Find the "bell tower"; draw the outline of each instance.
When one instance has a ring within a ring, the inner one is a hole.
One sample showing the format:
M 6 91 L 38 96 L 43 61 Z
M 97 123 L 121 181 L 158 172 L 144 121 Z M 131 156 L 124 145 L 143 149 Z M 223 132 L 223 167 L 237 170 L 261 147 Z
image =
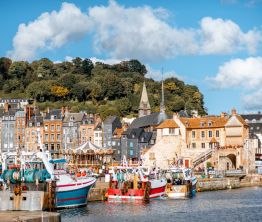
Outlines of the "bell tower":
M 151 108 L 148 98 L 145 82 L 143 84 L 143 88 L 140 102 L 139 109 L 139 117 L 144 117 L 142 116 L 150 115 L 151 113 Z

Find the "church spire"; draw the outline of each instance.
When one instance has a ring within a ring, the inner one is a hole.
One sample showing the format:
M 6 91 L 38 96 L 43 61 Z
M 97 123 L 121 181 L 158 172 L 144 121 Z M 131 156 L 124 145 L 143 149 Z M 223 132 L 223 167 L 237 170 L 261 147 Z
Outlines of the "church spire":
M 146 116 L 146 115 L 150 115 L 151 113 L 151 108 L 148 98 L 145 82 L 143 84 L 143 88 L 140 102 L 139 109 L 139 117 Z
M 164 98 L 164 89 L 163 74 L 163 67 L 162 70 L 162 83 L 161 96 L 160 111 L 161 113 L 165 113 L 165 109 Z

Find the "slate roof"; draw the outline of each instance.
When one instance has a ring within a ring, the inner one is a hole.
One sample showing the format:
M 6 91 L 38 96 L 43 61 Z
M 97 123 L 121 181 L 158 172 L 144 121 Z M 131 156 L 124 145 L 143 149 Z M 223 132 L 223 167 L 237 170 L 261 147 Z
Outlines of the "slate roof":
M 248 119 L 246 120 L 250 121 L 255 120 L 257 121 L 261 121 L 262 119 L 262 114 L 260 113 L 256 114 L 243 114 L 241 115 L 244 120 Z
M 109 116 L 105 119 L 104 124 L 112 124 L 115 120 L 117 117 L 118 116 Z
M 98 130 L 98 131 L 102 130 L 102 124 L 100 123 L 98 123 L 94 129 L 94 130 Z
M 142 128 L 150 126 L 154 126 L 158 125 L 164 121 L 165 119 L 172 118 L 164 113 L 158 112 L 145 116 L 141 117 L 136 119 L 131 123 L 130 128 Z
M 178 112 L 179 117 L 183 117 L 188 118 L 193 117 L 189 114 L 188 114 L 186 110 L 182 110 Z
M 68 113 L 64 118 L 63 122 L 72 122 L 70 121 L 77 122 L 82 122 L 83 119 L 85 114 L 83 113 Z
M 55 120 L 56 119 L 62 119 L 62 117 L 61 110 L 59 109 L 54 109 L 56 110 L 52 110 L 48 113 L 46 113 L 46 115 L 44 119 L 45 120 L 51 120 L 51 116 L 53 115 Z
M 126 135 L 128 139 L 139 139 L 141 135 L 144 131 L 144 129 L 140 128 L 131 128 L 127 129 L 124 133 L 123 131 L 122 135 Z
M 43 118 L 44 117 L 40 116 L 33 117 L 35 116 L 31 117 L 31 119 L 27 121 L 29 122 L 27 123 L 32 123 L 32 126 L 35 126 L 35 123 L 39 122 L 41 126 L 43 123 Z
M 141 136 L 139 141 L 142 143 L 149 143 L 152 137 L 153 133 L 151 132 L 143 132 Z

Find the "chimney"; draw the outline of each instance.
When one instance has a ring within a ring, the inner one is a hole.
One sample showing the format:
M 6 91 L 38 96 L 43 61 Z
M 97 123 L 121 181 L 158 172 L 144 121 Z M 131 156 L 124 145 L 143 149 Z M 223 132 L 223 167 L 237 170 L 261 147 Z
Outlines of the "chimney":
M 237 112 L 235 108 L 233 108 L 231 112 L 232 116 L 238 115 L 237 114 Z
M 4 105 L 4 112 L 8 112 L 9 108 L 9 106 L 8 102 L 5 102 Z
M 65 110 L 64 106 L 62 106 L 61 110 L 61 114 L 63 118 L 65 115 Z
M 221 118 L 225 118 L 226 116 L 226 112 L 221 112 L 220 116 Z
M 65 114 L 64 112 L 65 116 L 68 115 L 69 111 L 68 107 L 66 105 L 65 110 Z

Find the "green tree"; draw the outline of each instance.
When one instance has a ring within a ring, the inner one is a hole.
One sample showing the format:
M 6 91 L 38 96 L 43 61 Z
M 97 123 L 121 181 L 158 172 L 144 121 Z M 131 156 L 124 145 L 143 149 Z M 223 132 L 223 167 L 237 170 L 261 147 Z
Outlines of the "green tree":
M 12 63 L 12 60 L 8 58 L 4 57 L 1 57 L 0 60 L 0 75 L 4 81 L 5 80 L 8 79 L 8 71 Z
M 55 83 L 52 81 L 48 81 L 42 80 L 40 81 L 31 83 L 27 88 L 26 91 L 26 95 L 30 98 L 36 99 L 38 101 L 43 102 L 50 99 L 51 92 L 52 86 Z

